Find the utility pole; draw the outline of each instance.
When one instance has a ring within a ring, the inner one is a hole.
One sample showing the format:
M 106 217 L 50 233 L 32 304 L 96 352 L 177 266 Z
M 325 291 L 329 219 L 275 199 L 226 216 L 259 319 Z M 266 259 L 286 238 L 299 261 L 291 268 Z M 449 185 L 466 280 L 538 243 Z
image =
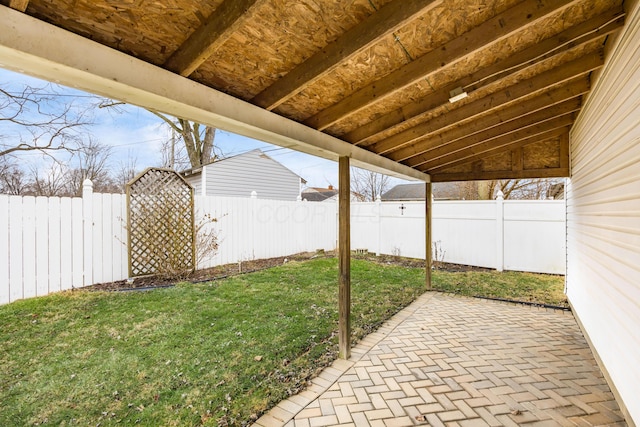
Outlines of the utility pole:
M 171 139 L 171 152 L 170 167 L 172 170 L 175 169 L 175 141 L 176 137 L 175 133 L 175 129 L 171 129 L 172 134 Z

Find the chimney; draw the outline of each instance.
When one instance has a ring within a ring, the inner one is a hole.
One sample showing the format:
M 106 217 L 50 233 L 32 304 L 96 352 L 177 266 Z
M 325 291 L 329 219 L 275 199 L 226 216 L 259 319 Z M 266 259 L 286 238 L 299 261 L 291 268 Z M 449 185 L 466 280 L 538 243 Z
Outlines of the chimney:
M 328 188 L 329 190 L 333 190 L 333 186 L 331 185 L 329 185 Z

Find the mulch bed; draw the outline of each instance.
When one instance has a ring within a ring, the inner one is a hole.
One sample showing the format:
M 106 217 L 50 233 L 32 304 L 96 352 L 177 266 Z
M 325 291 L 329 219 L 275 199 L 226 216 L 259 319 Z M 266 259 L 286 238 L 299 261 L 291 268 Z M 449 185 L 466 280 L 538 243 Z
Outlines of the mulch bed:
M 137 290 L 172 286 L 178 282 L 190 282 L 194 283 L 211 281 L 262 270 L 280 265 L 290 261 L 304 261 L 319 257 L 335 257 L 335 252 L 307 252 L 286 256 L 264 259 L 246 261 L 218 266 L 198 271 L 180 278 L 144 277 L 137 278 L 132 282 L 125 280 L 92 285 L 82 289 L 97 291 L 114 291 Z M 424 268 L 425 260 L 386 255 L 376 256 L 370 253 L 353 255 L 352 259 L 365 259 L 377 263 L 415 268 Z M 491 269 L 438 262 L 434 262 L 435 269 L 452 272 L 477 271 L 491 271 Z

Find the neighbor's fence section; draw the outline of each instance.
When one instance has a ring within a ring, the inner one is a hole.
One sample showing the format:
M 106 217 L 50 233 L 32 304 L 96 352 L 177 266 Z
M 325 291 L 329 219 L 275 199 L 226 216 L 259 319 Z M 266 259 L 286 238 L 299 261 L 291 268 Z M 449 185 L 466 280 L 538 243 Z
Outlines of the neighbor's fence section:
M 484 267 L 500 270 L 512 270 L 556 274 L 565 274 L 565 202 L 561 200 L 506 201 L 494 200 L 490 201 L 438 201 L 433 203 L 433 258 L 437 261 Z M 417 258 L 425 258 L 425 202 L 352 203 L 351 243 L 353 249 L 361 248 L 379 254 L 398 255 Z

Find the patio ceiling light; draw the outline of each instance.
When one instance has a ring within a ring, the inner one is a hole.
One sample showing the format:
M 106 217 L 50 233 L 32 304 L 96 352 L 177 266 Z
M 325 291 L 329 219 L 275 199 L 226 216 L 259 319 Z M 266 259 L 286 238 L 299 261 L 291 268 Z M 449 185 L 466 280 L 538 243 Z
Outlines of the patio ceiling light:
M 450 92 L 450 96 L 449 101 L 450 103 L 454 103 L 458 101 L 467 97 L 468 95 L 466 91 L 464 91 L 462 87 L 458 87 L 451 91 Z

